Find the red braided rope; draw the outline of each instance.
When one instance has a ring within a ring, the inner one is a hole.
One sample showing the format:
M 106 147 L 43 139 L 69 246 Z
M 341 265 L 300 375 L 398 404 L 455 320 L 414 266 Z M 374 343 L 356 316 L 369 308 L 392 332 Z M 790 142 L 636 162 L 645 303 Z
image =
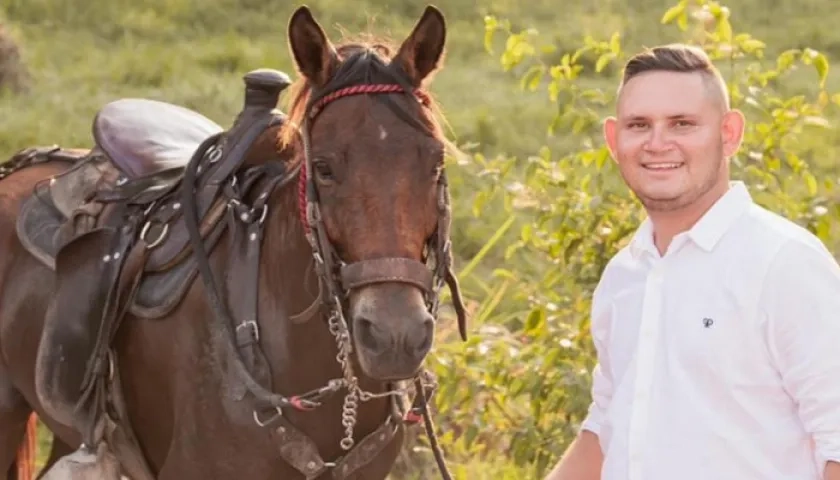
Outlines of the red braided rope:
M 312 107 L 310 115 L 310 119 L 314 118 L 327 104 L 337 99 L 348 96 L 360 94 L 397 93 L 405 92 L 405 90 L 401 85 L 395 84 L 366 84 L 364 85 L 355 85 L 339 89 L 319 99 Z M 307 173 L 305 164 L 301 170 L 298 187 L 300 216 L 306 233 L 309 233 L 310 229 L 306 213 L 306 189 Z M 414 90 L 413 93 L 420 103 L 425 106 L 429 106 L 430 102 L 429 96 L 424 92 L 420 90 Z
M 314 118 L 322 109 L 328 103 L 342 97 L 359 94 L 394 93 L 406 92 L 400 84 L 366 84 L 364 85 L 355 85 L 339 89 L 321 98 L 313 105 L 310 117 Z M 424 92 L 416 89 L 413 93 L 423 105 L 428 106 L 430 101 L 428 95 Z
M 300 216 L 304 229 L 305 233 L 309 234 L 310 228 L 307 217 L 306 206 L 307 205 L 306 198 L 306 182 L 307 176 L 306 165 L 304 164 L 301 169 L 300 174 L 298 187 L 299 201 L 299 208 Z

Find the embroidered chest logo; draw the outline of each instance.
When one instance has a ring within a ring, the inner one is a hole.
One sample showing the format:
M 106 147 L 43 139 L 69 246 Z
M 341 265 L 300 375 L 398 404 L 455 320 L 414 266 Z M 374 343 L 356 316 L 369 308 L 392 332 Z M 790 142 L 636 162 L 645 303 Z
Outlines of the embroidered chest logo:
M 703 324 L 705 328 L 709 328 L 714 324 L 714 320 L 712 318 L 704 317 L 702 321 Z

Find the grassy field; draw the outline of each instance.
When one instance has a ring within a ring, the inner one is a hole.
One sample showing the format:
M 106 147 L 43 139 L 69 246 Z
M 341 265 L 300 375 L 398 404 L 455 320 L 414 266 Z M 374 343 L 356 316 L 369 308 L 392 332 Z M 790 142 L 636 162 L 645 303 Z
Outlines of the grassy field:
M 251 69 L 268 66 L 292 73 L 284 31 L 294 3 L 247 0 L 152 0 L 140 3 L 126 0 L 3 0 L 1 16 L 10 24 L 13 35 L 23 43 L 23 53 L 35 80 L 31 95 L 2 98 L 0 113 L 0 150 L 9 151 L 36 142 L 89 144 L 89 120 L 101 103 L 118 97 L 136 95 L 168 100 L 196 108 L 223 125 L 230 121 L 241 101 L 240 75 Z M 650 0 L 604 1 L 597 8 L 586 2 L 568 2 L 562 7 L 550 0 L 533 0 L 525 9 L 522 2 L 510 0 L 480 1 L 452 0 L 440 5 L 450 22 L 447 67 L 437 76 L 433 89 L 444 106 L 451 126 L 451 136 L 462 142 L 479 142 L 485 151 L 523 155 L 534 150 L 543 140 L 544 125 L 552 113 L 540 97 L 523 95 L 482 46 L 483 16 L 488 13 L 512 20 L 515 25 L 537 28 L 545 40 L 554 40 L 559 45 L 575 45 L 584 34 L 605 38 L 620 30 L 629 49 L 673 39 L 673 30 L 657 24 L 665 4 Z M 840 20 L 840 13 L 823 1 L 775 1 L 745 0 L 729 4 L 741 27 L 774 46 L 809 45 L 840 57 L 840 31 L 831 26 Z M 354 1 L 316 0 L 308 3 L 335 40 L 344 33 L 371 32 L 401 40 L 426 3 L 415 1 L 400 2 L 399 6 L 380 0 Z M 839 77 L 832 72 L 831 81 L 836 85 Z M 778 28 L 780 18 L 785 19 L 785 28 Z
M 107 101 L 130 95 L 170 101 L 196 109 L 221 124 L 228 125 L 242 103 L 242 75 L 253 68 L 272 67 L 293 74 L 284 29 L 296 3 L 253 0 L 149 0 L 142 2 L 123 0 L 0 0 L 0 21 L 21 45 L 23 58 L 33 82 L 26 94 L 0 93 L 0 157 L 34 144 L 90 145 L 90 124 L 95 111 Z M 534 154 L 541 145 L 564 146 L 570 140 L 561 132 L 554 138 L 546 138 L 546 127 L 557 108 L 541 93 L 522 92 L 514 78 L 499 67 L 500 44 L 492 55 L 483 49 L 484 16 L 490 14 L 511 20 L 516 28 L 536 27 L 540 40 L 573 50 L 585 34 L 603 40 L 620 31 L 624 48 L 633 51 L 643 46 L 676 40 L 675 29 L 658 23 L 669 2 L 649 0 L 559 2 L 555 0 L 449 0 L 438 4 L 447 17 L 449 29 L 447 61 L 431 88 L 446 112 L 450 127 L 449 136 L 461 144 L 476 144 L 474 151 L 489 157 L 504 155 L 523 157 Z M 787 48 L 810 46 L 824 52 L 832 62 L 840 60 L 840 12 L 831 0 L 742 0 L 729 2 L 735 28 L 767 42 L 769 56 Z M 334 41 L 368 32 L 401 41 L 426 4 L 418 1 L 387 2 L 383 0 L 311 0 L 308 4 Z M 473 258 L 504 218 L 488 211 L 478 218 L 455 218 L 458 254 L 464 264 Z M 523 478 L 528 475 L 508 462 L 504 451 L 491 462 L 483 458 L 453 458 L 459 478 Z M 834 157 L 840 144 L 835 118 L 830 118 L 831 127 L 805 140 L 821 147 L 821 173 L 835 180 L 840 172 Z M 789 93 L 807 93 L 814 73 L 803 70 L 784 86 Z M 455 190 L 453 194 L 457 212 L 468 212 L 475 193 Z M 465 279 L 466 290 L 478 289 L 476 278 L 501 265 L 484 263 Z M 834 69 L 829 72 L 828 88 L 840 89 L 840 76 Z M 591 78 L 588 85 L 611 90 L 614 84 Z M 498 263 L 500 254 L 491 252 L 487 255 Z

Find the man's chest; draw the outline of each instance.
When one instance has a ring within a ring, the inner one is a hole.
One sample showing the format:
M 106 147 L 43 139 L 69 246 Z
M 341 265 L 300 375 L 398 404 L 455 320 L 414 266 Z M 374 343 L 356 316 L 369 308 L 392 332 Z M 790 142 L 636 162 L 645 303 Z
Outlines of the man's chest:
M 758 301 L 759 287 L 742 276 L 730 275 L 724 278 L 719 272 L 696 269 L 673 272 L 663 269 L 635 279 L 611 299 L 609 310 L 609 337 L 607 345 L 612 377 L 619 388 L 624 381 L 632 382 L 637 378 L 680 379 L 709 387 L 718 386 L 736 387 L 775 384 L 778 380 L 767 346 L 767 333 Z

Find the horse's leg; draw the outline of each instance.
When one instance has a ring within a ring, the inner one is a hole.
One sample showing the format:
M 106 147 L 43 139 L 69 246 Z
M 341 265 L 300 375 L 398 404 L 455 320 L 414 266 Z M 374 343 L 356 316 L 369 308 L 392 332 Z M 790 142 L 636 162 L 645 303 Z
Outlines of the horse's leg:
M 0 472 L 6 472 L 4 476 L 5 480 L 18 480 L 16 458 L 20 446 L 24 438 L 27 422 L 32 411 L 22 395 L 14 388 L 0 365 Z

